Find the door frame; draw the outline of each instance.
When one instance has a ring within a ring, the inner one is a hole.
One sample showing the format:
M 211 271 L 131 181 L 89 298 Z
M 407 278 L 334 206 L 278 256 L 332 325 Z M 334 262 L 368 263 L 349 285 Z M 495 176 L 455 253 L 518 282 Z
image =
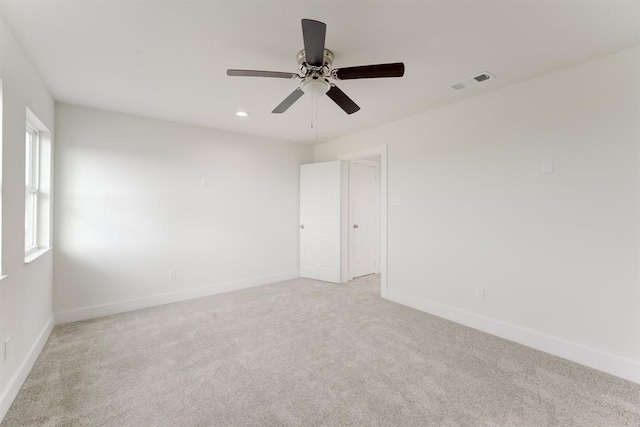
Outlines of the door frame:
M 341 276 L 343 284 L 349 280 L 349 252 L 348 237 L 349 233 L 348 226 L 348 161 L 351 160 L 363 159 L 374 156 L 380 156 L 380 173 L 379 224 L 380 254 L 379 254 L 381 281 L 381 296 L 385 298 L 387 287 L 387 224 L 388 220 L 387 197 L 387 178 L 388 174 L 387 155 L 387 144 L 377 146 L 352 152 L 344 153 L 338 156 L 338 160 L 343 161 L 343 171 L 342 175 L 343 189 L 341 197 L 341 251 L 342 265 Z

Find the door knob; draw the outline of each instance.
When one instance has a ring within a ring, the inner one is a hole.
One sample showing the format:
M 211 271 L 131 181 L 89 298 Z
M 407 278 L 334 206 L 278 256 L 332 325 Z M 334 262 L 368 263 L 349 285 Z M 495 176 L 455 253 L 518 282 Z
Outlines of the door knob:
M 355 229 L 359 228 L 358 224 L 354 224 L 353 227 Z
M 304 229 L 305 228 L 303 224 L 301 226 L 300 224 L 300 229 Z

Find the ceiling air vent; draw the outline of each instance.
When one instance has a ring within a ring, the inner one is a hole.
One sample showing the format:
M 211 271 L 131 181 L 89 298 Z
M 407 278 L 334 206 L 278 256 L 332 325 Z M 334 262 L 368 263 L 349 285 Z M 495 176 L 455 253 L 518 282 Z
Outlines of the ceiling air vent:
M 479 75 L 474 77 L 473 79 L 480 83 L 486 80 L 490 79 L 490 75 L 487 73 L 483 73 Z
M 488 72 L 483 72 L 475 76 L 461 81 L 450 86 L 452 89 L 459 90 L 464 89 L 468 87 L 478 85 L 478 84 L 497 78 Z

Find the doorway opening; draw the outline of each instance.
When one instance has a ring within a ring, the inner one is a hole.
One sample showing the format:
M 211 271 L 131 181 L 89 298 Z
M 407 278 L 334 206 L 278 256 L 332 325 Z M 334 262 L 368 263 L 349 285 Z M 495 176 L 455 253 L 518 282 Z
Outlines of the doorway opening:
M 347 168 L 348 226 L 348 280 L 367 275 L 379 273 L 379 203 L 380 195 L 379 174 L 380 156 L 374 156 L 364 159 L 349 160 L 345 167 Z
M 386 145 L 344 154 L 338 157 L 342 162 L 342 179 L 341 222 L 342 226 L 341 233 L 342 282 L 345 283 L 355 278 L 374 273 L 380 273 L 381 296 L 384 296 L 387 286 L 387 149 Z

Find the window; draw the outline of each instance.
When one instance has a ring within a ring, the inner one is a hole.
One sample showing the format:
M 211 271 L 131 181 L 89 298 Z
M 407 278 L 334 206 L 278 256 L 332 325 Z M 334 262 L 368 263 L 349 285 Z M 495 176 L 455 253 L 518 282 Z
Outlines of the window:
M 51 171 L 52 147 L 51 134 L 41 121 L 27 108 L 26 113 L 25 146 L 25 262 L 29 263 L 36 259 L 46 252 L 50 248 L 51 202 Z
M 33 254 L 38 248 L 37 232 L 38 224 L 38 220 L 39 170 L 39 132 L 31 125 L 27 122 L 26 131 L 26 138 L 25 191 L 25 255 Z

